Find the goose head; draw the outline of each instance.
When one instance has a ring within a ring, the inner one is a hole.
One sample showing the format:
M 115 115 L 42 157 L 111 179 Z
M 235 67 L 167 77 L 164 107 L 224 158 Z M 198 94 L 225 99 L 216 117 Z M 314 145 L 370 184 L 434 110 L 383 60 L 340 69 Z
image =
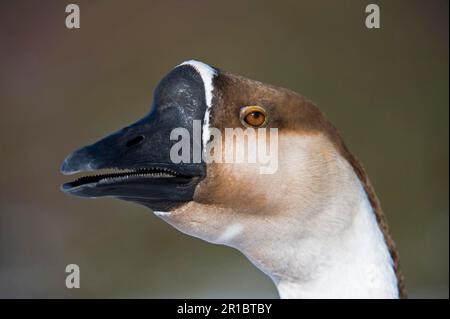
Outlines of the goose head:
M 91 198 L 107 196 L 138 203 L 151 208 L 156 215 L 184 233 L 215 243 L 227 245 L 238 249 L 278 284 L 309 282 L 333 259 L 333 251 L 346 255 L 346 246 L 358 241 L 369 241 L 361 231 L 353 238 L 339 245 L 335 245 L 352 230 L 363 210 L 373 211 L 361 225 L 373 222 L 380 225 L 380 220 L 374 212 L 378 202 L 361 166 L 346 148 L 338 132 L 312 102 L 295 92 L 256 81 L 218 69 L 197 61 L 187 61 L 171 70 L 156 87 L 150 112 L 142 119 L 92 144 L 76 150 L 64 160 L 61 170 L 64 174 L 87 173 L 89 175 L 63 185 L 62 190 L 69 194 Z M 390 239 L 383 234 L 383 226 L 377 226 L 372 235 L 384 247 L 376 257 L 388 266 L 376 276 L 384 276 L 394 283 L 390 292 L 394 297 L 397 281 L 391 252 Z M 251 150 L 264 149 L 265 155 L 251 157 Z M 245 138 L 232 137 L 231 141 L 226 138 L 242 132 Z M 236 160 L 238 154 L 244 154 L 240 161 Z

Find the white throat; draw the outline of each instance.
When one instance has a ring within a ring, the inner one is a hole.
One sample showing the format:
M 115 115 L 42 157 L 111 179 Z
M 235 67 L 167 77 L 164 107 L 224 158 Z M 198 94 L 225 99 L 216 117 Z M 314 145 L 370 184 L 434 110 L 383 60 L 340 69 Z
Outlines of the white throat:
M 365 193 L 361 188 L 361 200 L 355 209 L 356 213 L 352 223 L 345 232 L 324 242 L 312 239 L 299 244 L 299 253 L 292 252 L 291 259 L 304 258 L 302 251 L 311 250 L 316 252 L 316 257 L 305 263 L 298 263 L 302 266 L 298 269 L 291 269 L 291 273 L 297 272 L 297 279 L 283 279 L 272 276 L 279 292 L 281 298 L 398 298 L 397 279 L 393 269 L 393 262 L 377 222 L 371 206 L 368 201 Z M 295 261 L 292 265 L 296 265 Z

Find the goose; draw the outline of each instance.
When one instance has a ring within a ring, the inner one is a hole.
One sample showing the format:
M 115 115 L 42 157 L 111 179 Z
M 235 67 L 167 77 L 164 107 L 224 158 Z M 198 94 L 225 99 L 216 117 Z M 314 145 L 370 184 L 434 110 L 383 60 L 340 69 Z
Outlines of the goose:
M 227 245 L 239 250 L 258 268 L 271 278 L 282 298 L 405 298 L 403 279 L 399 267 L 398 255 L 375 192 L 362 166 L 347 148 L 337 130 L 311 101 L 296 92 L 256 81 L 222 70 L 199 61 L 189 60 L 173 68 L 155 88 L 150 112 L 140 120 L 68 155 L 61 166 L 61 172 L 66 175 L 81 173 L 86 175 L 60 186 L 63 192 L 73 195 L 91 198 L 107 196 L 141 204 L 153 210 L 154 214 L 183 233 L 217 244 Z M 201 124 L 201 134 L 190 145 L 204 151 L 217 137 L 212 138 L 212 130 L 222 132 L 228 128 L 277 128 L 277 170 L 270 174 L 262 174 L 258 169 L 263 163 L 221 163 L 202 159 L 175 163 L 170 155 L 171 149 L 178 141 L 170 137 L 173 129 L 178 127 L 192 133 L 196 121 Z

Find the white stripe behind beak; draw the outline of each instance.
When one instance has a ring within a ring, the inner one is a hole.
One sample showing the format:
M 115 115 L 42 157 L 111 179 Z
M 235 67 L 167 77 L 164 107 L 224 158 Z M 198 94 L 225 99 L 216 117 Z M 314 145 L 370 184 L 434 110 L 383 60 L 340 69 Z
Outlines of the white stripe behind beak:
M 202 79 L 204 85 L 205 93 L 205 97 L 207 108 L 205 112 L 203 123 L 202 132 L 202 136 L 203 148 L 205 149 L 206 145 L 210 138 L 210 111 L 211 109 L 213 92 L 214 88 L 213 83 L 213 79 L 217 74 L 216 70 L 210 66 L 202 62 L 194 60 L 190 60 L 182 63 L 178 66 L 189 65 L 193 67 L 198 72 Z

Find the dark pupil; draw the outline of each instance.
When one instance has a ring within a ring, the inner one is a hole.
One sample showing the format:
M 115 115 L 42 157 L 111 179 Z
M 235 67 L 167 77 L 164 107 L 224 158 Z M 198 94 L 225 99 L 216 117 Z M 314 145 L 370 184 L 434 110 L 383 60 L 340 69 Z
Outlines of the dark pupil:
M 262 115 L 258 112 L 252 112 L 252 116 L 256 119 L 257 119 Z

